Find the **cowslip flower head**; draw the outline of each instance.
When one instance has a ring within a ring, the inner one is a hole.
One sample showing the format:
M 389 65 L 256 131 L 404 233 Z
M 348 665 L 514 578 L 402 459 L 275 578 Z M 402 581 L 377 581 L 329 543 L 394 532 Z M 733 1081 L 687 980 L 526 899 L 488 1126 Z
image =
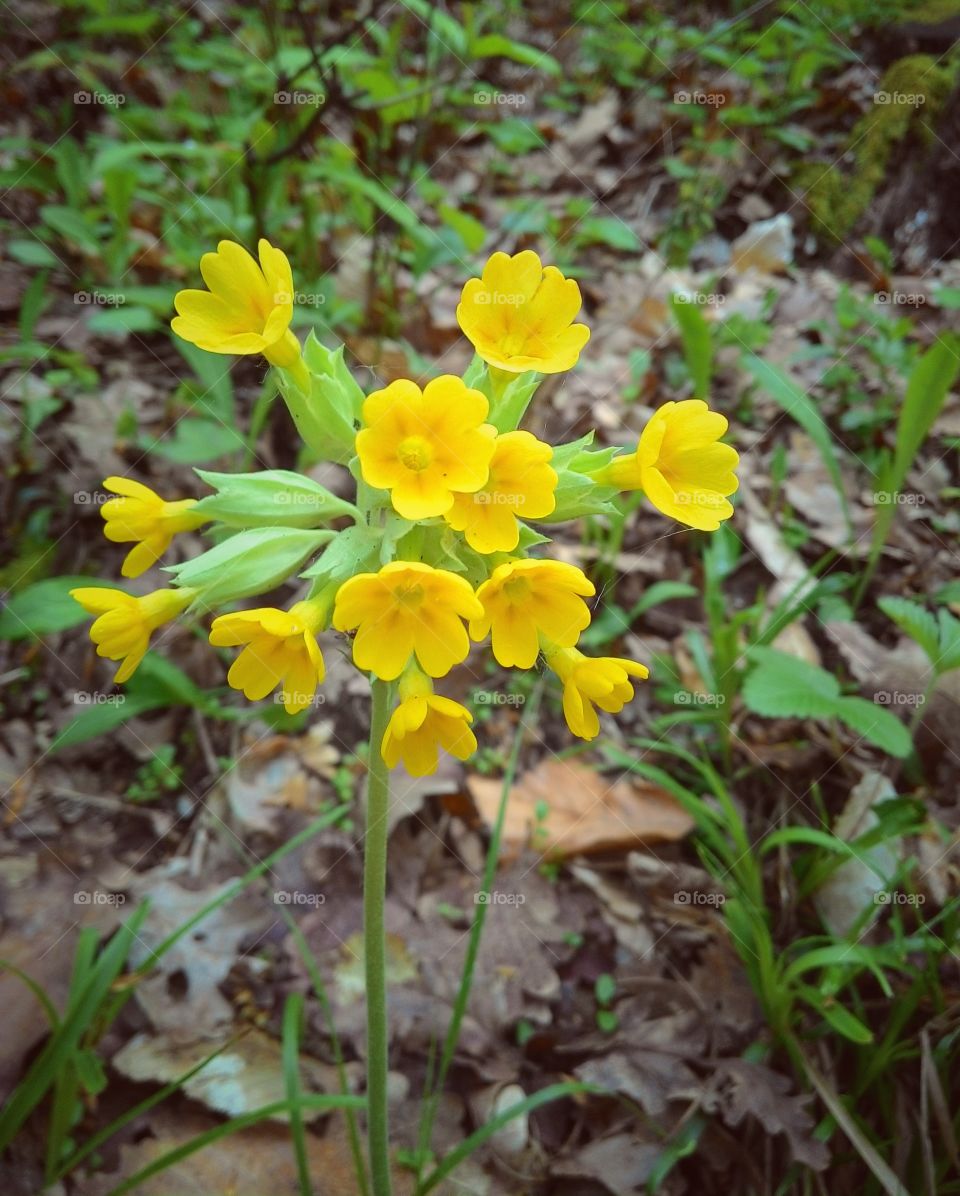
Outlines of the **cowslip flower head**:
M 220 241 L 216 252 L 202 255 L 199 270 L 209 290 L 182 289 L 175 297 L 174 303 L 178 314 L 171 324 L 172 332 L 207 352 L 244 355 L 261 354 L 272 364 L 279 367 L 293 367 L 300 359 L 300 345 L 289 327 L 292 319 L 294 290 L 291 267 L 284 252 L 263 239 L 258 242 L 259 264 L 243 246 L 228 240 Z
M 473 717 L 466 708 L 451 699 L 434 694 L 432 684 L 419 670 L 410 669 L 399 682 L 400 700 L 390 719 L 379 749 L 387 766 L 393 769 L 401 760 L 410 776 L 419 777 L 434 774 L 439 766 L 439 748 L 460 760 L 465 760 L 477 749 L 477 740 L 470 727 Z
M 104 535 L 112 542 L 137 542 L 124 559 L 121 572 L 124 577 L 136 579 L 164 555 L 176 533 L 195 529 L 208 521 L 208 517 L 194 513 L 195 500 L 166 501 L 145 485 L 129 478 L 111 476 L 104 480 L 103 488 L 119 496 L 106 501 L 100 509 L 105 524 Z
M 531 668 L 535 663 L 541 647 L 541 638 L 553 644 L 572 647 L 590 621 L 590 611 L 583 599 L 594 594 L 594 586 L 578 568 L 566 563 L 549 560 L 525 559 L 507 562 L 498 566 L 476 592 L 484 612 L 470 621 L 470 634 L 474 640 L 482 640 L 489 632 L 494 656 L 503 667 Z
M 546 374 L 560 373 L 573 368 L 590 335 L 589 327 L 574 321 L 583 303 L 576 280 L 566 278 L 555 266 L 544 267 L 535 251 L 526 250 L 512 256 L 498 251 L 489 258 L 479 279 L 471 279 L 464 285 L 456 317 L 461 329 L 487 364 L 509 373 L 523 373 L 531 370 Z
M 324 659 L 316 639 L 316 632 L 323 620 L 326 608 L 325 604 L 307 600 L 295 604 L 287 611 L 274 608 L 261 608 L 222 615 L 213 620 L 209 639 L 212 645 L 219 647 L 244 646 L 228 673 L 228 685 L 242 692 L 251 701 L 261 700 L 280 685 L 284 707 L 290 715 L 309 708 L 325 673 Z
M 147 652 L 152 632 L 178 615 L 191 603 L 197 591 L 186 587 L 177 589 L 163 588 L 140 597 L 134 597 L 122 591 L 106 587 L 81 587 L 70 590 L 70 594 L 89 614 L 97 616 L 90 629 L 90 637 L 97 647 L 97 655 L 121 663 L 114 676 L 114 683 L 121 684 L 130 678 Z
M 352 656 L 357 667 L 387 681 L 398 678 L 414 655 L 422 668 L 431 677 L 442 677 L 469 654 L 469 639 L 462 620 L 479 618 L 484 610 L 467 581 L 458 575 L 417 562 L 394 561 L 374 573 L 361 573 L 346 581 L 337 591 L 332 625 L 339 631 L 356 630 Z
M 737 450 L 719 440 L 727 432 L 728 420 L 720 413 L 711 411 L 702 399 L 667 402 L 658 408 L 643 430 L 635 452 L 614 459 L 596 479 L 620 488 L 642 490 L 655 508 L 665 515 L 697 530 L 714 531 L 734 513 L 728 498 L 739 487 L 734 471 L 739 461 Z
M 599 732 L 599 720 L 595 707 L 610 713 L 618 713 L 634 697 L 634 688 L 630 678 L 647 679 L 650 670 L 645 666 L 625 658 L 588 658 L 576 649 L 546 645 L 543 651 L 549 667 L 563 680 L 563 710 L 567 724 L 572 733 L 586 740 L 592 740 Z
M 551 514 L 557 504 L 554 495 L 558 480 L 556 472 L 548 465 L 554 450 L 527 431 L 513 431 L 497 437 L 487 479 L 481 489 L 471 494 L 456 494 L 452 507 L 443 516 L 453 529 L 464 533 L 468 544 L 476 551 L 484 554 L 513 551 L 519 542 L 520 528 L 519 519 L 538 519 Z
M 398 380 L 367 398 L 362 407 L 363 428 L 356 436 L 356 446 L 363 478 L 369 485 L 390 491 L 393 507 L 402 517 L 415 521 L 446 514 L 453 504 L 455 491 L 474 492 L 485 484 L 494 450 L 495 428 L 484 423 L 489 411 L 488 399 L 480 392 L 467 387 L 458 376 L 445 375 L 431 381 L 423 391 L 411 380 Z

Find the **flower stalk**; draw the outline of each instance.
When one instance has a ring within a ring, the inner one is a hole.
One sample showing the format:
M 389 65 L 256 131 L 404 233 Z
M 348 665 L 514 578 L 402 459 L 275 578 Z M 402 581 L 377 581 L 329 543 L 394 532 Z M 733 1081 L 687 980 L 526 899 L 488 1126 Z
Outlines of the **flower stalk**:
M 363 933 L 367 1014 L 367 1136 L 373 1196 L 391 1196 L 387 1086 L 388 1082 L 388 1039 L 385 924 L 386 867 L 389 805 L 389 771 L 381 753 L 381 745 L 389 719 L 392 696 L 390 683 L 373 679 L 368 765 L 366 828 L 364 856 Z

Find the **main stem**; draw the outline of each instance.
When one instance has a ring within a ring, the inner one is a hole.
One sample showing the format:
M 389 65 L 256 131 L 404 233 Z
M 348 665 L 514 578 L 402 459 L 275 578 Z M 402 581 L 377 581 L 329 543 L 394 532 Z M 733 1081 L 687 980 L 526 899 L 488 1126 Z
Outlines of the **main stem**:
M 385 928 L 384 919 L 389 796 L 389 773 L 381 753 L 381 744 L 389 716 L 390 685 L 373 679 L 369 755 L 364 870 L 364 945 L 367 1013 L 367 1114 L 369 1159 L 374 1196 L 391 1196 L 387 1093 L 388 1071 L 388 1045 Z

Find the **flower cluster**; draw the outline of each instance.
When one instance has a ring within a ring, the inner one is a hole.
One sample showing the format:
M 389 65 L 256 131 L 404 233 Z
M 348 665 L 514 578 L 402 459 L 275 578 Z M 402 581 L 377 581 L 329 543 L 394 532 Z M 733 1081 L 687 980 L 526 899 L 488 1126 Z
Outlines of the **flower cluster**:
M 480 278 L 467 281 L 456 313 L 477 353 L 463 378 L 444 374 L 423 386 L 401 379 L 365 397 L 338 351 L 326 350 L 311 333 L 303 347 L 292 331 L 292 269 L 282 251 L 261 240 L 258 263 L 242 246 L 226 241 L 200 261 L 207 290 L 180 291 L 172 330 L 200 348 L 216 353 L 261 354 L 277 369 L 277 383 L 311 459 L 347 464 L 357 483 L 355 502 L 336 496 L 305 474 L 280 469 L 248 474 L 199 473 L 212 492 L 199 500 L 166 501 L 140 483 L 112 476 L 103 484 L 116 495 L 101 508 L 109 540 L 132 544 L 122 574 L 135 579 L 164 555 L 176 533 L 211 525 L 212 548 L 173 567 L 173 586 L 138 597 L 107 587 L 78 588 L 72 594 L 95 619 L 90 633 L 100 655 L 120 662 L 115 681 L 127 681 L 147 651 L 151 633 L 179 615 L 233 608 L 213 618 L 209 641 L 218 648 L 239 649 L 226 680 L 253 702 L 277 690 L 289 713 L 309 708 L 326 673 L 317 634 L 329 628 L 350 635 L 355 667 L 396 688 L 396 702 L 380 747 L 385 761 L 420 776 L 436 770 L 440 749 L 464 760 L 477 748 L 469 711 L 433 687 L 488 637 L 495 660 L 505 668 L 531 669 L 540 659 L 563 683 L 563 711 L 571 732 L 589 741 L 600 732 L 599 711 L 617 714 L 634 695 L 633 681 L 648 677 L 647 667 L 628 659 L 587 657 L 576 646 L 590 622 L 594 586 L 579 567 L 541 555 L 548 536 L 532 528 L 614 510 L 618 490 L 641 490 L 658 511 L 694 529 L 714 531 L 731 515 L 737 453 L 721 441 L 728 423 L 701 400 L 666 402 L 652 416 L 633 451 L 592 448 L 592 436 L 554 447 L 519 426 L 541 377 L 573 368 L 591 333 L 577 318 L 582 303 L 577 283 L 530 252 L 492 254 Z M 240 600 L 269 591 L 297 575 L 305 581 L 303 596 L 288 609 L 234 609 Z

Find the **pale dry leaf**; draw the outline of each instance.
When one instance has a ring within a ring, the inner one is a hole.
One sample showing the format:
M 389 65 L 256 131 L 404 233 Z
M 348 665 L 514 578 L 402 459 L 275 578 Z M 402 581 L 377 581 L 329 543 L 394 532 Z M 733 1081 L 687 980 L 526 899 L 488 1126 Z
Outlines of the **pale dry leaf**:
M 583 764 L 568 760 L 546 760 L 518 780 L 510 791 L 502 841 L 503 858 L 512 859 L 528 846 L 547 858 L 560 858 L 581 853 L 629 850 L 641 845 L 682 839 L 693 827 L 692 819 L 667 792 L 651 782 L 620 779 L 612 781 Z M 495 823 L 502 790 L 502 781 L 473 775 L 467 783 L 480 813 L 489 827 Z

